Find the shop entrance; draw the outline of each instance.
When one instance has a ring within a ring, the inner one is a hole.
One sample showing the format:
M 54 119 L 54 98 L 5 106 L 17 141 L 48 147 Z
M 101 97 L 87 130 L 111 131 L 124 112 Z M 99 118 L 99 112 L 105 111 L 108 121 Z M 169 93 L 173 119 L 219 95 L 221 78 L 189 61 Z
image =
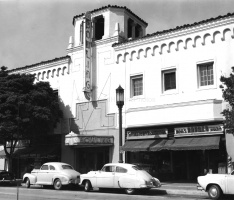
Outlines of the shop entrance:
M 77 148 L 76 151 L 76 165 L 80 173 L 86 173 L 90 171 L 94 171 L 99 170 L 103 167 L 103 165 L 109 162 L 109 147 L 87 147 L 85 148 Z

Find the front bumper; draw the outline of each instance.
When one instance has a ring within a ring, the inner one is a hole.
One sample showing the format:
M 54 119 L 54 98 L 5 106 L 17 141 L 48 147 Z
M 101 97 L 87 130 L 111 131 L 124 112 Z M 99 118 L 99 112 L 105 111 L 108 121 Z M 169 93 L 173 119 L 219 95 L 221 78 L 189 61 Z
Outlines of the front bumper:
M 199 191 L 205 190 L 199 185 L 201 184 L 197 184 L 197 190 L 201 190 Z

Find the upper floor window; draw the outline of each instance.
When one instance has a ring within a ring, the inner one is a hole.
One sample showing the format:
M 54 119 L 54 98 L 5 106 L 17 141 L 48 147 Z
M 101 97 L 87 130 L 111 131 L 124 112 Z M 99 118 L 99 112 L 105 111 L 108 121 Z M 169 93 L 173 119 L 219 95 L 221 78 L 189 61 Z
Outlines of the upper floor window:
M 97 17 L 93 20 L 94 24 L 94 38 L 95 40 L 99 40 L 102 39 L 102 38 L 104 34 L 104 18 L 103 16 L 99 16 Z
M 131 97 L 142 95 L 143 95 L 143 76 L 141 75 L 137 75 L 139 76 L 135 76 L 131 77 Z
M 214 79 L 213 66 L 213 62 L 207 62 L 209 63 L 198 64 L 198 73 L 199 85 L 200 87 L 205 86 L 214 85 Z
M 165 91 L 172 90 L 176 89 L 176 70 L 174 69 L 170 69 L 172 70 L 167 70 L 162 72 L 163 88 L 164 93 Z

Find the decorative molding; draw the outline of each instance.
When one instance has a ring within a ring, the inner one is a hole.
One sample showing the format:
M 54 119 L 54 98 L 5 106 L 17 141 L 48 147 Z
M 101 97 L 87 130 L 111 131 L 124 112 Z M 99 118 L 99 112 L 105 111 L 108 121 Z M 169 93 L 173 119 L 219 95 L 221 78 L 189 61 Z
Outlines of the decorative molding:
M 223 101 L 222 100 L 218 100 L 214 99 L 212 100 L 208 100 L 194 101 L 186 102 L 176 103 L 160 105 L 152 106 L 143 107 L 135 108 L 131 108 L 126 111 L 126 113 L 142 111 L 151 110 L 161 109 L 170 108 L 178 107 L 191 106 L 195 105 L 210 104 L 222 104 Z

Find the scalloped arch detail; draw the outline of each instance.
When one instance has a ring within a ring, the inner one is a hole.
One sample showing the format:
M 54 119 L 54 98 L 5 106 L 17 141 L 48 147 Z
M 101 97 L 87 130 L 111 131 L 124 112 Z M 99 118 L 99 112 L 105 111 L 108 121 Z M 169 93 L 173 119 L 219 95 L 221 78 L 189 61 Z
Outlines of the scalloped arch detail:
M 136 54 L 136 58 L 139 59 L 143 57 L 141 55 L 143 51 L 144 53 L 143 55 L 146 59 L 150 54 L 151 51 L 151 56 L 161 55 L 165 53 L 165 52 L 170 53 L 172 51 L 172 47 L 175 46 L 175 51 L 179 51 L 185 49 L 185 51 L 188 47 L 188 43 L 192 42 L 192 47 L 196 48 L 198 45 L 198 41 L 202 40 L 201 41 L 201 44 L 206 46 L 207 42 L 207 37 L 211 37 L 211 43 L 213 43 L 217 42 L 217 35 L 221 34 L 221 41 L 225 41 L 227 36 L 227 34 L 226 33 L 230 31 L 231 33 L 231 38 L 234 39 L 234 27 L 230 28 L 226 28 L 222 30 L 217 29 L 212 32 L 207 32 L 203 34 L 202 33 L 198 33 L 192 37 L 191 36 L 180 39 L 175 38 L 170 41 L 166 43 L 163 43 L 159 45 L 158 44 L 154 44 L 151 46 L 146 46 L 143 50 L 143 48 L 138 49 L 140 50 L 133 50 L 130 52 L 125 52 L 124 54 L 120 53 L 118 54 L 116 58 L 117 58 L 116 63 L 118 64 L 120 60 L 120 57 L 124 57 L 122 61 L 125 62 L 127 60 L 126 58 L 128 54 L 130 56 L 129 60 L 132 61 L 134 57 L 134 54 Z M 158 54 L 155 54 L 157 50 Z M 168 49 L 165 51 L 164 48 Z

